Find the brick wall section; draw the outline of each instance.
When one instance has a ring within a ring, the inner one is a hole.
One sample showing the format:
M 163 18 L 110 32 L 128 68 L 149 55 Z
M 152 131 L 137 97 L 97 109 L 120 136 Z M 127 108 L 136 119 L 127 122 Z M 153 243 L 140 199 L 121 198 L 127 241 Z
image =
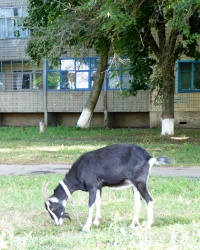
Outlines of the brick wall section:
M 0 0 L 0 6 L 3 7 L 20 7 L 27 6 L 27 2 L 29 1 L 25 0 Z
M 23 91 L 25 92 L 0 92 L 0 113 L 23 112 L 44 112 L 44 96 L 43 92 L 29 92 Z
M 28 57 L 25 53 L 26 43 L 27 45 L 27 40 L 25 39 L 0 39 L 0 53 L 2 62 L 4 60 L 8 61 L 11 60 L 24 60 L 28 59 Z

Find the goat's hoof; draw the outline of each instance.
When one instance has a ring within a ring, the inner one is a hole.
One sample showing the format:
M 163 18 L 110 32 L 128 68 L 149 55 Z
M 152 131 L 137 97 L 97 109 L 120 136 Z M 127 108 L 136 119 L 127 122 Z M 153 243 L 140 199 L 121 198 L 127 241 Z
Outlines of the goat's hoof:
M 85 227 L 83 227 L 81 231 L 84 233 L 89 233 L 90 231 L 90 229 Z
M 129 226 L 129 228 L 134 229 L 136 227 L 140 226 L 140 223 L 138 222 L 134 222 L 130 224 L 132 225 Z
M 144 230 L 148 232 L 152 231 L 151 230 L 152 223 L 148 223 L 148 221 L 146 222 L 145 220 L 142 224 L 143 231 Z
M 95 226 L 99 226 L 100 222 L 100 219 L 95 220 L 97 219 L 95 219 L 93 222 L 93 223 Z

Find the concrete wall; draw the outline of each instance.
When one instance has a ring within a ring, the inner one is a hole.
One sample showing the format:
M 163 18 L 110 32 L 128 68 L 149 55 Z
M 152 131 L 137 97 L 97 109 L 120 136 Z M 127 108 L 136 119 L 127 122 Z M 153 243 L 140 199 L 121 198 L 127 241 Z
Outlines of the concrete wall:
M 66 91 L 49 92 L 41 91 L 9 91 L 11 92 L 0 91 L 0 105 L 1 125 L 15 125 L 19 126 L 28 125 L 38 125 L 39 121 L 46 115 L 47 117 L 48 124 L 54 126 L 63 124 L 70 127 L 75 126 L 80 115 L 85 105 L 90 93 L 89 91 L 74 91 L 70 92 Z M 139 92 L 138 96 L 126 98 L 121 96 L 120 91 L 111 91 L 105 92 L 103 91 L 100 96 L 91 121 L 91 127 L 104 127 L 105 123 L 104 110 L 107 109 L 108 117 L 107 125 L 110 127 L 149 127 L 149 109 L 148 104 L 149 96 L 148 92 L 143 91 Z M 107 101 L 105 97 L 105 93 L 107 97 Z
M 0 39 L 0 54 L 1 58 L 0 60 L 5 60 L 7 61 L 12 60 L 10 61 L 16 60 L 20 60 L 24 59 L 24 60 L 28 59 L 28 57 L 25 53 L 26 43 L 27 45 L 27 40 L 22 38 L 18 39 Z
M 3 126 L 39 126 L 39 122 L 43 119 L 43 113 L 1 113 L 0 115 L 1 121 L 0 125 Z
M 27 0 L 0 0 L 0 6 L 3 7 L 20 7 L 27 6 Z
M 194 128 L 200 128 L 200 94 L 199 92 L 181 93 L 177 93 L 176 91 L 174 99 L 174 111 L 175 127 Z M 162 111 L 160 106 L 155 106 L 153 102 L 154 97 L 155 99 L 155 95 L 154 93 L 151 97 L 151 102 L 149 106 L 150 110 L 150 115 L 149 113 L 150 121 L 150 127 L 152 128 L 157 127 L 161 127 L 161 111 Z

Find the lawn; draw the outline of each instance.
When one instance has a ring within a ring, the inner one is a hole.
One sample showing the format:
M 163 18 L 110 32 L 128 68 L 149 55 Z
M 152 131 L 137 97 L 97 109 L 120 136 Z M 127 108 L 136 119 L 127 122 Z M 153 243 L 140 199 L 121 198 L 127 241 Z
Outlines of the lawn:
M 199 166 L 200 160 L 199 148 L 200 142 L 200 129 L 175 129 L 175 136 L 160 136 L 160 129 L 103 129 L 97 128 L 86 130 L 82 130 L 75 128 L 67 128 L 63 126 L 58 127 L 48 127 L 45 134 L 39 134 L 39 128 L 35 127 L 16 128 L 10 127 L 0 127 L 0 164 L 10 164 L 14 163 L 19 164 L 59 163 L 65 163 L 70 164 L 78 158 L 83 153 L 97 148 L 116 143 L 134 143 L 146 148 L 153 156 L 165 155 L 173 159 L 173 166 Z
M 47 180 L 51 181 L 49 188 L 49 196 L 63 175 L 56 174 L 54 175 L 5 176 L 0 178 L 0 205 L 0 210 L 1 214 L 0 223 L 0 249 L 28 249 L 48 250 L 59 249 L 120 249 L 170 249 L 183 249 L 192 250 L 199 249 L 200 241 L 200 219 L 199 206 L 200 194 L 199 190 L 200 184 L 200 179 L 151 177 L 149 180 L 149 190 L 154 199 L 154 217 L 155 221 L 150 233 L 146 233 L 142 226 L 139 226 L 134 229 L 130 229 L 131 217 L 134 211 L 132 189 L 128 189 L 116 191 L 106 188 L 103 189 L 102 205 L 102 220 L 99 227 L 93 226 L 90 233 L 84 233 L 80 232 L 80 226 L 74 215 L 70 202 L 67 203 L 67 211 L 70 215 L 72 220 L 65 220 L 63 225 L 58 227 L 52 224 L 50 217 L 44 208 L 41 192 L 42 183 Z M 78 191 L 73 194 L 74 206 L 82 223 L 86 222 L 87 214 L 87 205 L 88 193 Z M 146 220 L 146 208 L 143 202 L 141 217 L 141 223 Z
M 59 180 L 65 177 L 60 174 L 47 174 L 39 175 L 31 174 L 26 176 L 0 176 L 0 249 L 23 250 L 83 249 L 115 249 L 124 250 L 128 249 L 169 250 L 192 250 L 199 249 L 200 243 L 200 216 L 199 209 L 200 191 L 200 178 L 150 177 L 149 182 L 149 191 L 154 200 L 154 222 L 151 232 L 147 233 L 142 226 L 130 229 L 131 218 L 134 212 L 132 190 L 128 189 L 120 191 L 111 190 L 107 188 L 103 189 L 102 206 L 102 220 L 99 227 L 92 226 L 91 232 L 87 234 L 80 232 L 80 226 L 74 214 L 77 213 L 82 223 L 86 222 L 87 214 L 88 193 L 78 192 L 73 194 L 75 210 L 68 201 L 67 210 L 73 221 L 65 220 L 63 225 L 59 227 L 54 226 L 44 207 L 41 191 L 43 182 L 49 180 L 49 195 L 51 195 Z M 5 127 L 0 127 L 0 164 L 12 163 L 25 164 L 54 163 L 65 163 L 70 164 L 78 158 L 84 152 L 115 143 L 131 143 L 138 144 L 144 147 L 154 156 L 166 155 L 174 161 L 172 166 L 200 166 L 200 156 L 199 152 L 200 138 L 200 129 L 177 129 L 175 136 L 160 136 L 160 129 L 102 129 L 98 128 L 86 130 L 61 126 L 56 128 L 47 128 L 45 134 L 40 134 L 38 128 L 34 127 L 21 128 Z M 146 221 L 146 208 L 143 202 L 141 222 Z

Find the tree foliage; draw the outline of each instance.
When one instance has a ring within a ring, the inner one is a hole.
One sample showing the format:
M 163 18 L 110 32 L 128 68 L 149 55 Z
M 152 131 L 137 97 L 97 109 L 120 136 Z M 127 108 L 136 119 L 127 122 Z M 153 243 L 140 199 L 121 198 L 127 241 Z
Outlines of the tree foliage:
M 162 87 L 163 78 L 164 76 L 162 71 L 171 65 L 173 69 L 175 62 L 182 54 L 199 60 L 200 56 L 197 40 L 200 34 L 200 17 L 199 19 L 200 0 L 133 0 L 123 1 L 119 0 L 115 0 L 115 4 L 112 4 L 113 0 L 109 0 L 104 2 L 101 9 L 101 17 L 107 17 L 107 21 L 103 27 L 105 31 L 112 28 L 112 34 L 110 39 L 115 42 L 115 49 L 120 51 L 121 55 L 130 57 L 131 67 L 130 74 L 134 76 L 130 90 L 129 89 L 130 94 L 136 94 L 139 89 L 153 88 L 156 86 Z M 157 69 L 160 69 L 161 73 L 152 75 L 152 67 L 157 62 Z
M 131 86 L 129 93 L 135 95 L 139 89 L 155 88 L 157 86 L 162 87 L 163 77 L 165 77 L 162 71 L 171 65 L 173 69 L 176 60 L 180 58 L 183 54 L 196 59 L 200 58 L 197 41 L 200 34 L 200 22 L 199 18 L 200 0 L 129 0 L 123 1 L 119 0 L 115 0 L 114 5 L 112 0 L 80 0 L 76 1 L 54 0 L 29 0 L 29 16 L 25 22 L 26 26 L 31 30 L 31 38 L 29 41 L 27 51 L 31 58 L 38 62 L 45 57 L 52 60 L 56 59 L 72 46 L 76 56 L 77 55 L 83 54 L 82 48 L 94 48 L 97 53 L 101 53 L 110 43 L 113 49 L 113 53 L 116 52 L 122 57 L 128 57 L 130 60 L 130 74 L 134 77 L 130 80 Z M 156 64 L 161 73 L 152 76 L 153 70 L 152 66 Z
M 89 49 L 93 48 L 96 52 L 98 54 L 105 51 L 109 45 L 109 41 L 105 35 L 100 31 L 99 27 L 102 21 L 101 19 L 96 18 L 96 12 L 99 6 L 98 4 L 91 6 L 86 4 L 88 3 L 82 0 L 76 1 L 72 1 L 58 0 L 60 1 L 50 0 L 29 0 L 28 15 L 24 22 L 25 27 L 29 28 L 31 35 L 27 48 L 27 52 L 32 59 L 39 63 L 44 58 L 48 59 L 54 62 L 57 59 L 63 54 L 70 51 L 73 46 L 73 55 L 84 55 L 84 49 Z

